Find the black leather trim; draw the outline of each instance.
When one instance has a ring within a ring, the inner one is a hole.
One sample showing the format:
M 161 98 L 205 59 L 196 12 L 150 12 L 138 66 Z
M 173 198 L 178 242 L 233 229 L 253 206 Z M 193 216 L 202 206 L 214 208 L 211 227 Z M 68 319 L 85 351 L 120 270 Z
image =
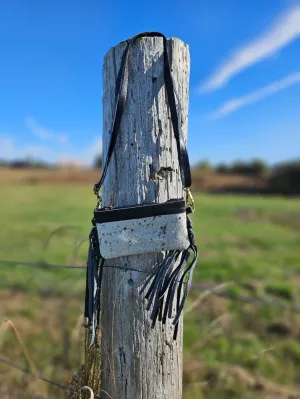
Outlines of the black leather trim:
M 156 204 L 152 203 L 148 204 L 143 204 L 132 206 L 109 209 L 104 208 L 100 209 L 96 208 L 94 211 L 94 218 L 97 223 L 103 223 L 119 221 L 126 220 L 139 219 L 158 216 L 165 215 L 186 213 L 185 205 L 185 201 L 182 199 L 178 199 L 176 200 L 171 200 L 164 203 Z

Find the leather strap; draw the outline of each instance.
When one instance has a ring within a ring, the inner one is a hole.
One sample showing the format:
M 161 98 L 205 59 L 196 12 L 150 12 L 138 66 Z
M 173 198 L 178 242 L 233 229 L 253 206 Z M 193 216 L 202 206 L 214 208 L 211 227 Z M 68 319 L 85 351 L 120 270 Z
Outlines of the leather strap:
M 185 143 L 184 142 L 180 130 L 179 120 L 177 112 L 173 79 L 171 74 L 167 46 L 167 40 L 165 36 L 158 32 L 143 32 L 130 39 L 124 52 L 119 73 L 118 76 L 116 86 L 117 99 L 111 134 L 111 138 L 105 163 L 102 175 L 98 183 L 94 187 L 95 194 L 98 194 L 103 184 L 114 149 L 118 135 L 127 95 L 128 83 L 128 65 L 129 51 L 133 43 L 138 39 L 142 37 L 163 37 L 164 55 L 164 77 L 167 94 L 171 115 L 172 124 L 177 147 L 181 176 L 184 188 L 189 188 L 191 185 L 191 176 L 189 159 Z

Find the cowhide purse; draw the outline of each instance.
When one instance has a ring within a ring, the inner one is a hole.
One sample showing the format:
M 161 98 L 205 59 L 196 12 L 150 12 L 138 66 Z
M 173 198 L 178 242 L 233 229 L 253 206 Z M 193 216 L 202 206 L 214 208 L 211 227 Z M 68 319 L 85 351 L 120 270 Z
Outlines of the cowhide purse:
M 191 284 L 192 273 L 195 266 L 198 254 L 191 222 L 188 215 L 195 209 L 190 191 L 191 177 L 189 159 L 186 147 L 180 132 L 180 125 L 177 112 L 173 80 L 171 73 L 167 49 L 167 38 L 159 32 L 146 32 L 137 35 L 128 41 L 124 54 L 117 82 L 117 98 L 110 143 L 101 179 L 94 187 L 94 191 L 98 198 L 98 206 L 94 211 L 93 228 L 90 235 L 90 247 L 87 268 L 86 300 L 85 315 L 88 319 L 92 334 L 91 343 L 94 341 L 99 323 L 101 282 L 105 260 L 125 256 L 165 251 L 166 255 L 162 262 L 146 280 L 141 292 L 145 291 L 149 287 L 144 297 L 148 300 L 148 310 L 152 309 L 151 317 L 154 326 L 157 319 L 165 323 L 167 318 L 173 318 L 173 324 L 175 326 L 174 339 L 176 339 L 179 319 Z M 101 207 L 101 198 L 99 193 L 104 181 L 119 132 L 120 123 L 126 102 L 128 83 L 128 62 L 131 46 L 139 38 L 144 36 L 157 37 L 163 37 L 164 51 L 164 77 L 174 134 L 176 142 L 181 176 L 186 194 L 185 198 L 172 199 L 164 203 L 148 203 L 116 208 L 108 207 Z M 176 295 L 176 313 L 173 317 L 173 304 Z M 191 254 L 194 258 L 188 263 Z

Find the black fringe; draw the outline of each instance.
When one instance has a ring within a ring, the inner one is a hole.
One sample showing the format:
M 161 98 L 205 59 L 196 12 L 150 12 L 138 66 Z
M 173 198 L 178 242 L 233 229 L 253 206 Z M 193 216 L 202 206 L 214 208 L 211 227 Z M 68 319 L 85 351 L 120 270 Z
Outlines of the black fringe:
M 85 307 L 84 316 L 88 319 L 88 323 L 86 326 L 90 331 L 90 345 L 97 344 L 97 334 L 99 327 L 100 321 L 101 299 L 101 295 L 100 295 L 103 272 L 104 260 L 101 256 L 100 252 L 97 229 L 93 220 L 93 227 L 90 233 L 89 238 L 90 243 L 89 247 L 86 277 L 86 284 Z
M 144 298 L 148 301 L 147 310 L 152 308 L 150 318 L 152 321 L 152 328 L 155 327 L 157 320 L 165 324 L 168 317 L 173 319 L 173 306 L 176 295 L 176 312 L 173 320 L 174 330 L 173 339 L 176 340 L 178 332 L 179 321 L 191 286 L 192 276 L 198 257 L 198 252 L 190 218 L 187 215 L 187 223 L 190 245 L 186 250 L 182 251 L 175 250 L 169 252 L 164 260 L 152 274 L 147 279 L 141 290 L 141 295 L 152 280 L 152 282 Z M 188 264 L 191 254 L 193 254 L 193 260 Z

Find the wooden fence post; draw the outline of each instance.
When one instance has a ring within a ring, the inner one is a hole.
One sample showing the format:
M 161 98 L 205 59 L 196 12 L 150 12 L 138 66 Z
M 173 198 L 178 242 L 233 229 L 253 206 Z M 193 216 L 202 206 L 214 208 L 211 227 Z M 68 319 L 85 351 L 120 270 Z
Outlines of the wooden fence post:
M 134 268 L 143 272 L 108 267 L 104 269 L 102 295 L 101 367 L 102 371 L 101 380 L 102 397 L 117 399 L 182 399 L 182 319 L 180 323 L 177 341 L 172 341 L 173 329 L 170 321 L 165 327 L 158 322 L 153 330 L 149 314 L 146 310 L 146 302 L 139 293 L 141 285 L 158 260 L 162 259 L 163 254 L 149 254 L 119 258 L 106 261 L 106 266 L 114 266 Z M 128 94 L 119 135 L 103 189 L 103 206 L 111 205 L 115 207 L 140 203 L 163 202 L 171 198 L 178 198 L 184 196 L 179 169 L 177 152 L 164 84 L 163 69 L 163 39 L 157 37 L 151 38 L 147 37 L 138 40 L 131 48 L 129 59 L 129 79 Z M 103 159 L 105 159 L 110 137 L 110 132 L 115 106 L 115 94 L 116 78 L 126 43 L 121 43 L 109 51 L 105 57 L 103 69 L 103 133 Z M 176 89 L 181 106 L 181 123 L 183 135 L 187 134 L 189 71 L 190 63 L 188 46 L 178 39 L 170 39 L 168 42 L 169 56 Z

